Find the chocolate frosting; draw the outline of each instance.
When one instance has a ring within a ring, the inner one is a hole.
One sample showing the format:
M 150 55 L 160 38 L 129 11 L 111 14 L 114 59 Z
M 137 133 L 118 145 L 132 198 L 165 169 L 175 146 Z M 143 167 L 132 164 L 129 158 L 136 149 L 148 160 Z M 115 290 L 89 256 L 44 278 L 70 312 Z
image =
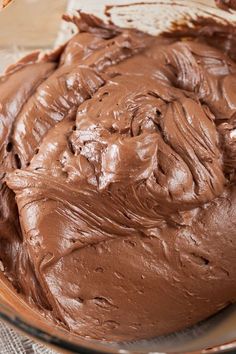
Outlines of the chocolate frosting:
M 208 317 L 236 300 L 236 197 L 235 178 L 236 154 L 236 64 L 221 46 L 221 50 L 209 42 L 206 35 L 167 38 L 163 36 L 153 37 L 133 29 L 123 29 L 105 23 L 93 16 L 81 13 L 79 17 L 64 17 L 76 24 L 79 31 L 65 46 L 42 58 L 37 53 L 25 58 L 10 69 L 0 80 L 1 116 L 0 144 L 1 164 L 1 208 L 0 231 L 1 239 L 0 256 L 4 266 L 4 273 L 24 299 L 50 319 L 81 336 L 114 341 L 148 338 L 182 329 Z

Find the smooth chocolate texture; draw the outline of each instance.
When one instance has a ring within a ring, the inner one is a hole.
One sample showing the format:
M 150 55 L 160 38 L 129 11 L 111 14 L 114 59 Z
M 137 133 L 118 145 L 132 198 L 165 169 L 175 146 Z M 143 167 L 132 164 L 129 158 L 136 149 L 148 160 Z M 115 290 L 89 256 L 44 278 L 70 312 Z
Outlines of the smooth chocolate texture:
M 50 320 L 81 336 L 113 341 L 149 338 L 186 328 L 215 313 L 236 300 L 236 191 L 235 184 L 236 150 L 236 65 L 220 41 L 220 50 L 204 33 L 198 36 L 153 37 L 133 29 L 124 29 L 105 24 L 95 17 L 82 13 L 78 17 L 64 19 L 76 22 L 79 31 L 66 45 L 50 55 L 40 58 L 36 53 L 10 68 L 0 81 L 1 113 L 0 147 L 2 180 L 0 235 L 1 239 L 0 256 L 4 266 L 4 273 L 22 297 Z

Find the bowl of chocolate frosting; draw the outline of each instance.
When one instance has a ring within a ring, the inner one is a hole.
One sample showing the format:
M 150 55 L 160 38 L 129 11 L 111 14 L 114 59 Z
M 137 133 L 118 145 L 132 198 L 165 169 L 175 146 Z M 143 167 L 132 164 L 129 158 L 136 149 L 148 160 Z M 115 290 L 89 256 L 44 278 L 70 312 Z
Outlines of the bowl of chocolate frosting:
M 0 318 L 19 330 L 60 350 L 83 353 L 195 353 L 228 350 L 236 338 L 236 144 L 236 1 L 114 1 L 46 2 L 30 2 L 16 0 L 0 13 L 0 30 L 2 34 L 2 53 L 26 54 L 8 66 L 0 79 Z M 15 10 L 17 15 L 10 31 L 8 40 L 6 30 Z

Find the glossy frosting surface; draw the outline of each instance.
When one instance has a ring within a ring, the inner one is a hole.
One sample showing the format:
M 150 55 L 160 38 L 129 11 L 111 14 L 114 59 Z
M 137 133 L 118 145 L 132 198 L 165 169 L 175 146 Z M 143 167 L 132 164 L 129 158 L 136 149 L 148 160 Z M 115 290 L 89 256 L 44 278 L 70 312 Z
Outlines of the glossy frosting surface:
M 10 68 L 0 79 L 0 155 L 1 159 L 0 222 L 0 258 L 4 268 L 4 273 L 24 299 L 51 320 L 82 336 L 108 340 L 124 340 L 148 338 L 182 329 L 208 317 L 236 300 L 236 194 L 235 179 L 236 157 L 236 64 L 229 44 L 230 32 L 224 37 L 219 35 L 219 42 L 212 36 L 213 26 L 200 34 L 168 37 L 154 37 L 132 29 L 124 29 L 105 24 L 93 16 L 81 13 L 79 18 L 64 18 L 76 22 L 79 31 L 67 44 L 49 55 L 42 57 L 37 53 L 30 55 Z

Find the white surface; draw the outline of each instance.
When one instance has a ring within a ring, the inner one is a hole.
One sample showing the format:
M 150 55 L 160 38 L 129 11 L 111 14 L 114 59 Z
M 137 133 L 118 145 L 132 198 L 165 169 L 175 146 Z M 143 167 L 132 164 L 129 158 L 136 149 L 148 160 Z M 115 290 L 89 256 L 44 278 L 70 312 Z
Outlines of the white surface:
M 15 0 L 0 12 L 0 46 L 1 48 L 13 45 L 17 45 L 18 47 L 25 46 L 33 48 L 47 47 L 53 44 L 60 25 L 61 14 L 66 10 L 67 0 Z
M 38 344 L 24 337 L 20 336 L 15 332 L 7 326 L 4 323 L 0 322 L 0 353 L 3 354 L 57 354 L 57 353 Z

